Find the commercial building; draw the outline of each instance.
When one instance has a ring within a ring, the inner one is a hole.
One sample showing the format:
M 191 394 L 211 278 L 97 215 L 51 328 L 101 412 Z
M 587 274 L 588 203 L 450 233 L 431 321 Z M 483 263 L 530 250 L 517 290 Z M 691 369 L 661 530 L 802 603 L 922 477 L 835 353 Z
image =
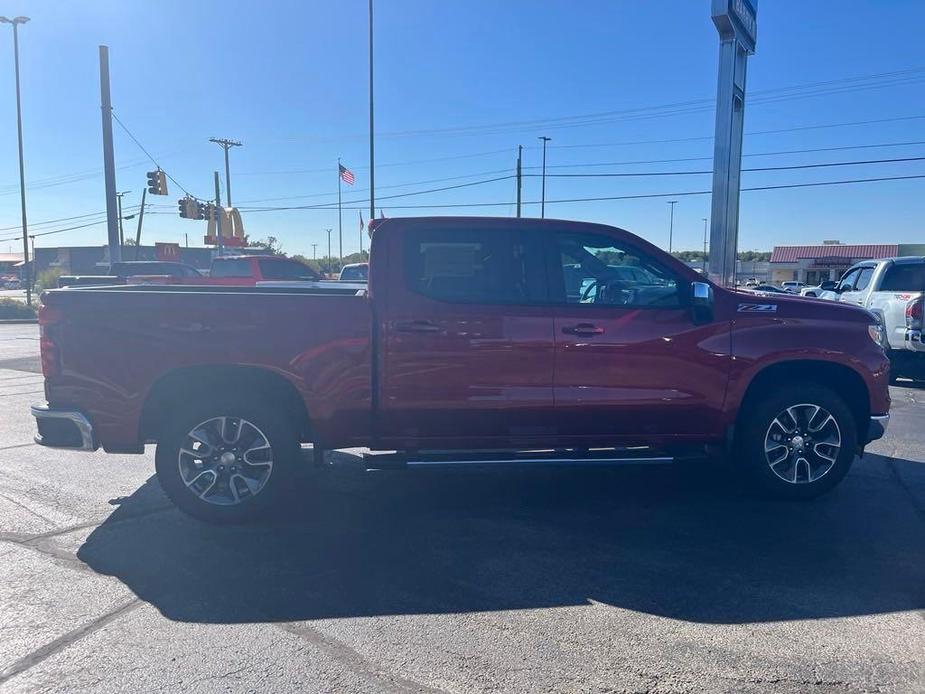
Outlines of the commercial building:
M 828 240 L 819 245 L 793 246 L 775 246 L 770 259 L 770 278 L 772 282 L 778 284 L 785 281 L 799 281 L 809 285 L 815 285 L 824 280 L 838 280 L 845 271 L 855 263 L 863 260 L 876 259 L 908 255 L 925 255 L 925 244 L 844 244 L 836 240 Z

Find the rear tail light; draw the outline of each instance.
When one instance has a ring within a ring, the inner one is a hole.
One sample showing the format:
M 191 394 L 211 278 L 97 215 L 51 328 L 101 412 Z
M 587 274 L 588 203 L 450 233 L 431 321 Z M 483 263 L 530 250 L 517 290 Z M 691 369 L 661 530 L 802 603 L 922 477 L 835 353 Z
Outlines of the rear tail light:
M 905 313 L 906 327 L 912 329 L 922 329 L 923 321 L 923 308 L 925 308 L 925 299 L 921 297 L 910 301 L 906 305 Z
M 40 344 L 42 371 L 46 379 L 60 374 L 61 368 L 60 350 L 55 342 L 56 325 L 61 322 L 63 315 L 59 309 L 43 305 L 39 308 L 38 317 L 40 332 Z

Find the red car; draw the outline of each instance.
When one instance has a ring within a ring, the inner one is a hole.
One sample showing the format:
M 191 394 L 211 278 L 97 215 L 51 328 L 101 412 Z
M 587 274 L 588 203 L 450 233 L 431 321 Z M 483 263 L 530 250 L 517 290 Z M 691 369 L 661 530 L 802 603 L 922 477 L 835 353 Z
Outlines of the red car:
M 215 522 L 250 518 L 270 507 L 300 459 L 299 443 L 312 442 L 317 450 L 354 446 L 400 452 L 369 466 L 452 462 L 597 463 L 619 459 L 650 461 L 722 451 L 755 486 L 786 498 L 813 497 L 834 487 L 866 444 L 883 435 L 889 418 L 888 365 L 872 315 L 857 307 L 782 296 L 761 296 L 722 289 L 646 241 L 614 227 L 555 220 L 471 218 L 419 218 L 382 220 L 373 233 L 368 288 L 256 287 L 119 286 L 46 291 L 40 313 L 42 358 L 47 403 L 33 407 L 41 445 L 140 454 L 146 443 L 157 443 L 156 470 L 164 490 L 184 511 Z

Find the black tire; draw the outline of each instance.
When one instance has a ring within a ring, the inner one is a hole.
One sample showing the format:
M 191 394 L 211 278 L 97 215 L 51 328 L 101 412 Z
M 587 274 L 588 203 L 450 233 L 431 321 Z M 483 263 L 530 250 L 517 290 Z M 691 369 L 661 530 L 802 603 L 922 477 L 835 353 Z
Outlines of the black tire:
M 766 394 L 758 394 L 753 401 L 745 404 L 737 430 L 734 462 L 754 490 L 782 499 L 810 499 L 830 491 L 847 473 L 856 456 L 857 444 L 857 423 L 849 407 L 842 397 L 827 387 L 811 383 L 803 384 L 789 383 L 778 386 Z M 832 416 L 840 441 L 837 453 L 828 440 L 834 440 L 836 430 L 830 421 L 817 432 L 811 430 L 825 419 L 823 410 Z M 789 427 L 794 424 L 787 408 L 792 408 L 797 417 L 805 422 L 792 427 L 795 433 L 789 434 L 774 421 L 779 418 Z M 785 452 L 789 457 L 772 466 L 771 461 Z M 821 408 L 815 418 L 808 416 L 814 411 L 802 404 Z M 766 453 L 766 442 L 777 447 Z M 830 464 L 819 453 L 835 458 Z M 802 448 L 792 447 L 798 439 Z M 798 451 L 805 451 L 803 458 Z
M 290 484 L 300 455 L 300 445 L 296 429 L 284 409 L 275 404 L 253 399 L 245 400 L 239 396 L 217 397 L 184 407 L 166 424 L 157 444 L 155 463 L 158 480 L 168 497 L 185 513 L 209 523 L 238 523 L 252 521 L 266 515 Z M 195 428 L 199 435 L 236 456 L 219 472 L 221 460 L 215 460 L 200 443 L 199 452 L 203 459 L 181 452 L 181 447 L 188 451 L 196 445 L 189 435 Z M 225 418 L 232 436 L 237 431 L 239 444 L 238 448 L 215 436 L 214 420 Z M 201 480 L 186 484 L 200 472 L 205 473 Z M 214 491 L 206 488 L 210 481 L 217 487 Z M 204 429 L 196 429 L 202 423 L 210 423 Z M 269 447 L 269 451 L 262 450 L 264 440 Z M 253 447 L 242 455 L 243 448 Z M 267 473 L 267 458 L 271 465 Z

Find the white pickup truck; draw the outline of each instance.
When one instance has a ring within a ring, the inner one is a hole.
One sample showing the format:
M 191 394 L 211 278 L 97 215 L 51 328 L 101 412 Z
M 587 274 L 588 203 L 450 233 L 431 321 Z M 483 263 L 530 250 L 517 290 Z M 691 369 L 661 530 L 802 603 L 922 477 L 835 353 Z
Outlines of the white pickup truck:
M 893 378 L 903 376 L 915 379 L 925 379 L 925 345 L 922 340 L 923 322 L 923 296 L 925 292 L 925 257 L 920 255 L 859 262 L 845 273 L 833 291 L 837 301 L 859 305 L 877 316 L 882 328 L 882 342 L 891 360 L 891 371 Z

